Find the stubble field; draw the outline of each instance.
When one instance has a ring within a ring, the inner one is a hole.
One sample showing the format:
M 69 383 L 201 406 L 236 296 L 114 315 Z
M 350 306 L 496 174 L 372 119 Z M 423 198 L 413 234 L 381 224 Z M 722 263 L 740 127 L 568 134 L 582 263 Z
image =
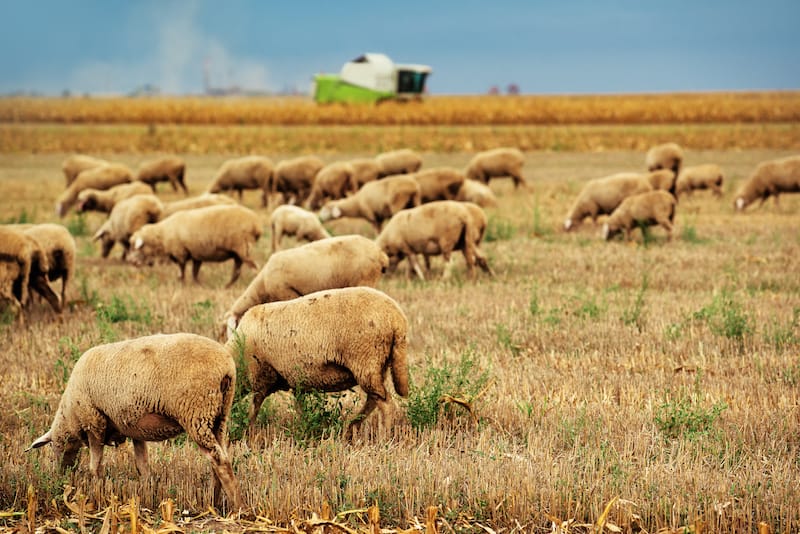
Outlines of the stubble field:
M 726 172 L 725 196 L 719 199 L 702 192 L 680 201 L 672 241 L 658 228 L 632 242 L 603 242 L 591 221 L 569 235 L 559 230 L 567 209 L 583 183 L 592 177 L 643 167 L 644 151 L 611 149 L 600 152 L 529 150 L 526 154 L 527 191 L 516 191 L 504 179 L 493 183 L 500 205 L 488 211 L 491 225 L 483 247 L 497 276 L 467 278 L 460 256 L 447 274 L 439 258 L 428 282 L 407 279 L 403 270 L 382 279 L 378 287 L 398 301 L 409 318 L 412 393 L 408 400 L 397 399 L 396 423 L 383 432 L 372 419 L 361 437 L 348 444 L 333 430 L 317 436 L 324 423 L 309 416 L 350 409 L 362 399 L 358 390 L 299 415 L 291 394 L 274 395 L 262 415 L 262 426 L 232 446 L 234 467 L 249 508 L 243 520 L 208 522 L 211 468 L 193 444 L 179 440 L 150 446 L 151 478 L 139 481 L 129 445 L 106 450 L 104 479 L 92 480 L 85 448 L 77 472 L 61 477 L 50 450 L 22 451 L 49 426 L 74 358 L 87 349 L 104 342 L 159 332 L 193 332 L 215 338 L 218 319 L 256 273 L 246 270 L 232 289 L 223 289 L 231 265 L 204 264 L 201 285 L 180 284 L 174 264 L 138 269 L 118 261 L 118 248 L 104 261 L 90 237 L 104 217 L 70 215 L 61 221 L 77 234 L 79 262 L 64 314 L 58 318 L 40 301 L 28 310 L 28 326 L 0 325 L 0 434 L 0 509 L 10 511 L 0 524 L 23 529 L 32 487 L 39 526 L 98 530 L 110 509 L 123 529 L 131 529 L 128 504 L 135 495 L 145 528 L 168 527 L 184 509 L 191 520 L 182 529 L 275 530 L 312 529 L 308 518 L 329 508 L 348 529 L 366 529 L 366 508 L 377 503 L 384 529 L 424 528 L 427 507 L 436 506 L 439 530 L 553 532 L 604 530 L 722 532 L 790 532 L 800 529 L 800 288 L 800 198 L 791 195 L 735 215 L 732 192 L 760 161 L 795 153 L 795 137 L 783 148 L 701 149 L 688 145 L 686 164 L 718 162 Z M 9 150 L 0 155 L 1 221 L 54 222 L 53 203 L 64 186 L 59 164 L 66 154 L 44 150 L 42 155 Z M 191 193 L 200 193 L 230 151 L 195 154 L 185 151 Z M 464 150 L 424 151 L 424 166 L 465 165 L 472 153 Z M 261 266 L 269 255 L 268 215 L 252 192 L 243 201 L 262 215 L 266 228 L 255 255 Z M 334 233 L 359 232 L 373 236 L 367 224 L 340 220 L 327 226 Z M 98 154 L 134 166 L 152 154 L 117 151 Z M 334 148 L 323 155 L 329 161 L 364 155 L 366 151 Z M 294 153 L 263 151 L 278 161 Z M 161 185 L 161 199 L 179 198 Z M 160 503 L 175 502 L 175 518 Z

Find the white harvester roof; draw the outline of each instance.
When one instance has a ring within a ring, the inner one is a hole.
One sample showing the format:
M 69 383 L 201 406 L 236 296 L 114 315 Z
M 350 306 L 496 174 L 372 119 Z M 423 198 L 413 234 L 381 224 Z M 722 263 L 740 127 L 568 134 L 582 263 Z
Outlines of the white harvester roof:
M 344 81 L 359 86 L 385 92 L 395 92 L 397 88 L 397 70 L 406 70 L 418 72 L 430 73 L 431 69 L 428 65 L 408 64 L 394 64 L 392 60 L 384 54 L 378 53 L 366 53 L 344 64 L 340 72 L 340 78 Z

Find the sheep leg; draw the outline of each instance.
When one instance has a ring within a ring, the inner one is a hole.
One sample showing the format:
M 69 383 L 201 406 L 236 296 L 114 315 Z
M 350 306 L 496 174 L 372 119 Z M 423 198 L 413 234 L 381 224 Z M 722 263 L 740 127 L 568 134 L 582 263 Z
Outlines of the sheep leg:
M 102 250 L 101 252 L 102 258 L 107 258 L 112 248 L 113 248 L 114 242 L 113 240 L 103 240 L 102 246 Z
M 477 264 L 484 272 L 493 277 L 495 276 L 494 272 L 488 264 L 486 256 L 476 247 L 474 251 L 475 255 L 475 260 Z
M 361 425 L 366 418 L 375 408 L 380 400 L 375 393 L 368 393 L 366 402 L 361 410 L 350 422 L 347 427 L 345 434 L 345 439 L 350 440 L 353 438 L 355 432 L 360 429 Z
M 412 267 L 414 272 L 416 273 L 420 280 L 425 280 L 423 272 L 420 266 L 415 254 L 413 253 L 408 254 L 407 258 L 411 267 Z
M 62 310 L 61 302 L 58 296 L 52 289 L 44 275 L 37 275 L 31 278 L 31 284 L 32 288 L 48 301 L 55 312 L 60 313 Z
M 238 256 L 233 256 L 234 263 L 232 275 L 231 279 L 225 287 L 227 288 L 233 285 L 238 279 L 240 275 L 242 263 L 242 259 Z
M 133 440 L 135 464 L 140 477 L 145 478 L 149 477 L 149 467 L 147 445 L 146 441 L 137 440 Z
M 192 277 L 194 282 L 197 283 L 199 282 L 199 273 L 202 262 L 196 259 L 192 259 Z
M 273 253 L 279 249 L 280 243 L 282 236 L 282 231 L 280 231 L 273 226 L 272 231 L 272 237 L 271 241 L 272 251 Z
M 104 445 L 103 436 L 104 432 L 95 433 L 94 431 L 89 431 L 87 434 L 88 442 L 90 453 L 90 472 L 93 477 L 99 477 L 101 472 L 103 457 L 103 451 Z
M 239 486 L 233 473 L 231 462 L 224 447 L 214 439 L 210 429 L 201 428 L 193 438 L 203 452 L 211 462 L 214 475 L 213 488 L 213 500 L 215 505 L 220 506 L 221 502 L 221 489 L 226 493 L 232 510 L 238 511 L 241 507 L 242 500 Z

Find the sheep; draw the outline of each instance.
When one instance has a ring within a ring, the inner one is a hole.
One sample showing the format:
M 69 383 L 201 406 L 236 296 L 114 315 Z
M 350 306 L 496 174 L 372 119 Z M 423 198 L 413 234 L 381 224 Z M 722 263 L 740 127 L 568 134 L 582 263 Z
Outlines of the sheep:
M 179 211 L 187 210 L 219 205 L 236 205 L 236 201 L 227 195 L 217 194 L 205 193 L 198 196 L 174 201 L 164 204 L 160 218 L 163 219 Z
M 309 195 L 306 201 L 306 207 L 311 210 L 316 210 L 321 207 L 325 199 L 339 199 L 344 197 L 349 193 L 355 192 L 356 188 L 353 183 L 353 167 L 347 162 L 335 162 L 329 164 L 322 168 L 316 176 Z
M 145 183 L 135 181 L 114 186 L 106 190 L 102 190 L 91 188 L 85 189 L 78 194 L 77 203 L 77 211 L 81 212 L 90 211 L 95 211 L 109 213 L 116 203 L 123 199 L 142 194 L 152 194 L 151 188 Z
M 364 218 L 372 224 L 376 233 L 380 233 L 383 222 L 391 217 L 402 209 L 418 206 L 421 202 L 420 187 L 418 182 L 410 175 L 396 175 L 379 180 L 367 183 L 352 196 L 342 199 L 327 202 L 320 211 L 320 218 L 323 222 L 332 219 L 343 217 L 357 217 Z
M 495 207 L 497 204 L 497 198 L 492 190 L 485 184 L 479 181 L 470 179 L 465 179 L 460 188 L 455 199 L 464 202 L 472 202 L 482 207 Z
M 315 178 L 318 173 L 325 165 L 324 161 L 317 156 L 307 155 L 278 162 L 266 187 L 268 196 L 280 195 L 280 203 L 286 202 L 288 195 L 288 202 L 302 204 L 308 196 L 312 187 Z
M 392 217 L 376 239 L 377 243 L 389 258 L 389 266 L 392 271 L 403 258 L 407 258 L 411 267 L 420 279 L 426 279 L 416 259 L 416 254 L 422 254 L 426 256 L 442 255 L 449 264 L 451 253 L 455 250 L 461 250 L 465 259 L 469 276 L 473 274 L 473 268 L 476 263 L 488 274 L 493 275 L 485 257 L 478 247 L 486 225 L 485 213 L 481 221 L 475 209 L 482 211 L 480 207 L 474 204 L 455 201 L 436 201 L 413 208 L 402 210 Z
M 375 286 L 388 265 L 388 257 L 371 239 L 358 235 L 348 235 L 324 239 L 274 253 L 246 289 L 223 315 L 223 327 L 232 331 L 246 311 L 256 305 L 276 301 L 293 299 L 320 290 L 354 286 Z
M 337 392 L 359 385 L 368 396 L 363 408 L 347 425 L 345 437 L 350 438 L 377 406 L 387 420 L 392 400 L 385 387 L 386 373 L 390 369 L 395 392 L 405 398 L 409 391 L 407 344 L 408 320 L 397 302 L 378 290 L 366 287 L 349 287 L 316 292 L 289 301 L 268 303 L 253 307 L 245 313 L 227 346 L 242 355 L 249 363 L 248 374 L 254 395 L 250 413 L 250 427 L 254 424 L 261 405 L 267 396 L 276 391 L 301 388 Z
M 102 257 L 107 258 L 115 243 L 119 242 L 123 248 L 121 259 L 126 260 L 130 247 L 130 239 L 134 232 L 146 224 L 158 222 L 163 211 L 163 205 L 157 197 L 149 193 L 135 196 L 118 202 L 114 207 L 106 220 L 93 236 L 93 241 L 102 241 Z
M 68 282 L 74 274 L 76 257 L 76 242 L 70 232 L 63 225 L 48 223 L 41 224 L 13 225 L 35 240 L 47 256 L 47 278 L 50 283 L 61 279 L 61 288 L 60 299 L 62 308 L 66 301 L 66 291 Z
M 681 195 L 688 194 L 695 190 L 706 189 L 710 189 L 718 197 L 722 196 L 723 173 L 719 165 L 715 164 L 704 164 L 682 168 L 676 180 L 675 189 L 676 198 Z
M 423 170 L 411 174 L 420 186 L 420 194 L 422 203 L 430 202 L 440 200 L 454 200 L 456 197 L 465 179 L 464 174 L 460 171 L 454 168 L 448 167 L 437 167 Z
M 353 182 L 356 189 L 359 189 L 367 183 L 378 179 L 381 172 L 381 165 L 373 158 L 358 158 L 348 161 L 352 166 L 354 171 L 353 178 Z
M 736 195 L 734 204 L 737 211 L 742 211 L 757 199 L 761 199 L 760 206 L 764 203 L 769 196 L 774 196 L 776 207 L 778 203 L 778 197 L 780 193 L 800 192 L 800 156 L 791 156 L 760 163 L 748 179 L 742 183 Z
M 411 149 L 400 149 L 382 153 L 376 156 L 375 160 L 378 164 L 380 168 L 378 179 L 388 176 L 399 174 L 406 174 L 418 171 L 422 165 L 422 160 L 421 156 Z
M 627 172 L 590 180 L 583 187 L 573 204 L 564 223 L 564 230 L 568 231 L 580 224 L 585 217 L 591 217 L 595 222 L 599 215 L 609 214 L 628 196 L 653 190 L 653 187 L 643 174 Z
M 186 263 L 191 260 L 193 280 L 198 283 L 199 271 L 203 261 L 211 261 L 218 262 L 233 259 L 234 263 L 232 276 L 226 287 L 230 287 L 239 278 L 242 262 L 257 270 L 257 266 L 250 256 L 250 249 L 262 234 L 261 222 L 257 214 L 246 207 L 236 206 L 217 206 L 181 211 L 156 223 L 144 225 L 131 236 L 130 240 L 133 244 L 133 248 L 127 259 L 135 265 L 140 266 L 144 264 L 152 265 L 156 257 L 167 257 L 178 265 L 180 270 L 179 280 L 183 281 Z
M 322 225 L 317 215 L 300 207 L 291 205 L 280 205 L 272 213 L 270 217 L 270 224 L 272 232 L 272 251 L 274 252 L 278 250 L 283 235 L 293 235 L 298 239 L 304 239 L 309 241 L 313 241 L 331 237 L 329 233 Z
M 626 240 L 630 239 L 631 231 L 636 227 L 651 226 L 657 224 L 662 226 L 667 232 L 669 241 L 671 237 L 676 203 L 675 197 L 667 191 L 659 190 L 654 190 L 625 198 L 606 220 L 603 226 L 602 233 L 603 240 L 608 240 L 621 231 L 625 232 Z
M 64 192 L 58 197 L 56 205 L 56 214 L 62 218 L 77 200 L 79 193 L 85 189 L 92 188 L 101 190 L 105 190 L 120 184 L 131 182 L 133 178 L 131 170 L 125 165 L 115 163 L 111 163 L 82 171 Z
M 521 186 L 525 186 L 522 170 L 524 163 L 524 155 L 519 149 L 510 147 L 502 147 L 477 153 L 468 163 L 465 172 L 467 178 L 480 181 L 488 184 L 491 178 L 504 177 L 508 176 L 513 179 L 515 188 Z
M 66 188 L 70 185 L 82 171 L 92 168 L 104 165 L 109 163 L 108 161 L 90 156 L 78 154 L 68 156 L 62 163 L 62 170 L 65 176 L 66 182 Z
M 156 159 L 145 161 L 140 164 L 135 179 L 147 184 L 152 188 L 152 192 L 156 193 L 156 184 L 159 182 L 169 182 L 176 193 L 179 187 L 183 190 L 184 194 L 188 196 L 188 190 L 184 182 L 186 167 L 186 163 L 181 157 L 175 156 L 167 156 Z
M 262 191 L 262 207 L 266 207 L 267 199 L 265 188 L 271 179 L 274 166 L 272 160 L 265 156 L 252 155 L 229 160 L 223 163 L 217 172 L 206 192 L 211 193 L 219 193 L 223 191 L 233 190 L 237 191 L 240 202 L 245 189 Z
M 96 478 L 102 475 L 104 445 L 117 446 L 128 438 L 132 439 L 136 468 L 142 478 L 149 477 L 147 441 L 164 441 L 185 432 L 211 461 L 214 477 L 214 499 L 218 502 L 220 486 L 227 496 L 229 505 L 236 511 L 241 507 L 240 489 L 233 473 L 227 445 L 227 425 L 235 393 L 236 367 L 231 352 L 215 341 L 195 334 L 181 333 L 152 335 L 93 347 L 83 353 L 74 366 L 50 427 L 45 434 L 34 440 L 26 452 L 51 443 L 62 470 L 76 466 L 80 449 L 85 445 L 89 447 L 91 475 Z
M 654 146 L 646 152 L 645 163 L 648 171 L 652 171 L 662 169 L 668 169 L 672 171 L 676 177 L 680 175 L 680 170 L 683 159 L 683 149 L 676 143 L 671 142 Z M 674 194 L 674 188 L 669 192 Z
M 0 261 L 3 265 L 2 271 L 3 277 L 0 281 L 0 296 L 11 302 L 17 313 L 18 320 L 24 323 L 23 306 L 27 304 L 29 297 L 29 289 L 32 289 L 44 297 L 56 312 L 60 313 L 62 309 L 58 295 L 53 291 L 47 279 L 50 269 L 49 260 L 46 252 L 35 238 L 25 233 L 22 229 L 5 226 L 0 226 Z

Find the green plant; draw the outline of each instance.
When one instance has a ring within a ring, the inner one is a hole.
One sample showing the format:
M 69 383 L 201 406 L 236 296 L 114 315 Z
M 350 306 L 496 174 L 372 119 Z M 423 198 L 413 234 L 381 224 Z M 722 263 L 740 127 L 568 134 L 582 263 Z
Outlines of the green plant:
M 644 307 L 644 296 L 649 284 L 648 273 L 644 272 L 642 276 L 642 281 L 635 300 L 631 307 L 623 310 L 622 319 L 623 323 L 627 326 L 635 325 L 641 333 L 642 327 L 642 314 Z
M 669 395 L 655 410 L 654 421 L 661 433 L 668 439 L 683 437 L 693 440 L 709 434 L 720 415 L 728 406 L 722 401 L 715 403 L 710 407 L 701 406 L 696 395 L 691 395 L 685 391 L 676 396 Z
M 248 367 L 248 363 L 245 357 L 246 340 L 244 335 L 237 330 L 233 332 L 233 353 L 236 366 L 236 386 L 234 396 L 234 400 L 228 424 L 228 431 L 230 439 L 236 441 L 242 439 L 249 425 L 249 412 L 252 395 L 247 393 L 252 389 L 249 378 Z
M 152 315 L 145 302 L 135 303 L 132 297 L 128 296 L 125 299 L 114 294 L 108 303 L 99 302 L 95 306 L 95 311 L 99 321 L 107 323 L 116 323 L 126 321 L 138 322 L 143 324 L 150 325 L 152 321 Z
M 538 290 L 535 286 L 531 292 L 531 296 L 529 300 L 528 309 L 531 315 L 535 317 L 542 311 L 539 301 L 538 294 Z
M 731 291 L 726 288 L 715 295 L 711 303 L 695 313 L 693 319 L 705 321 L 712 333 L 737 341 L 741 343 L 746 335 L 751 334 L 753 330 L 750 317 L 744 310 L 743 305 L 737 301 Z
M 311 442 L 318 441 L 326 437 L 340 434 L 344 427 L 344 421 L 346 415 L 342 400 L 343 395 L 329 395 L 324 392 L 298 384 L 293 393 L 295 404 L 295 413 L 288 428 L 288 432 L 296 442 L 302 446 L 306 446 Z
M 190 319 L 193 324 L 200 325 L 210 325 L 213 321 L 213 302 L 208 299 L 191 304 L 193 305 Z
M 800 344 L 800 335 L 797 333 L 800 328 L 800 307 L 793 307 L 792 317 L 786 324 L 782 325 L 775 318 L 769 330 L 764 334 L 765 340 L 779 350 Z
M 692 223 L 686 223 L 682 228 L 680 236 L 681 240 L 692 244 L 703 244 L 708 242 L 708 239 L 701 238 L 697 235 L 697 231 L 695 227 Z
M 535 203 L 533 209 L 533 234 L 538 237 L 543 237 L 553 234 L 552 229 L 547 226 L 543 224 L 542 220 L 541 211 L 538 203 Z
M 488 219 L 486 231 L 484 237 L 484 241 L 488 242 L 506 240 L 511 239 L 515 234 L 517 230 L 515 226 L 509 221 L 498 218 L 494 216 L 490 216 Z
M 588 318 L 595 319 L 599 318 L 605 307 L 605 306 L 602 302 L 598 303 L 596 295 L 582 296 L 577 294 L 573 299 L 578 303 L 577 307 L 574 312 L 576 316 L 583 319 Z
M 511 352 L 514 356 L 518 356 L 521 351 L 521 347 L 513 341 L 511 331 L 504 323 L 496 323 L 496 336 L 500 345 Z
M 23 207 L 19 214 L 20 215 L 9 217 L 3 220 L 1 224 L 26 224 L 34 222 L 34 217 L 28 214 L 27 210 Z
M 81 355 L 81 348 L 69 337 L 61 337 L 58 342 L 60 355 L 53 366 L 57 376 L 60 380 L 63 388 L 66 384 L 68 380 L 75 363 Z
M 69 231 L 73 236 L 78 237 L 83 237 L 89 235 L 89 229 L 85 214 L 83 213 L 79 213 L 70 218 L 67 222 L 66 226 Z

